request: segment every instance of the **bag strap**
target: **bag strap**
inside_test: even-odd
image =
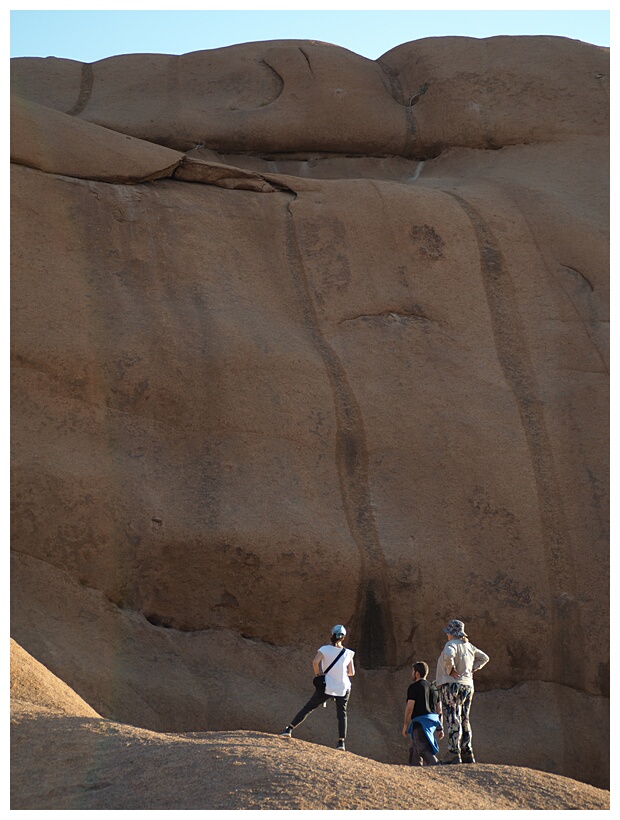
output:
[[[342,648],[341,652],[339,654],[335,659],[329,666],[322,674],[327,674],[329,671],[337,662],[342,656],[346,650],[346,648]]]

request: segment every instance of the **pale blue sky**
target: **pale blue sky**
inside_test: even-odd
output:
[[[117,54],[140,53],[180,54],[253,41],[281,39],[305,39],[325,41],[341,46],[374,60],[398,44],[425,37],[459,35],[479,38],[503,34],[514,35],[559,35],[608,47],[610,43],[610,14],[608,10],[556,10],[550,11],[522,10],[416,10],[414,3],[407,4],[409,10],[367,10],[357,9],[300,11],[287,9],[248,9],[249,2],[244,10],[181,10],[177,11],[137,10],[12,10],[10,14],[10,56],[54,56],[90,63]]]

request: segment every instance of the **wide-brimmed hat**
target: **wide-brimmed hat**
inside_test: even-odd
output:
[[[442,630],[446,633],[450,635],[458,638],[462,638],[467,637],[465,630],[465,626],[463,622],[457,619],[452,619],[449,623],[447,627]]]

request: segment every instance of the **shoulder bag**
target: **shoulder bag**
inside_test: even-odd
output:
[[[323,673],[314,677],[313,683],[317,691],[321,692],[325,692],[325,688],[326,684],[325,677],[329,671],[336,663],[342,656],[346,650],[344,647],[335,659]]]

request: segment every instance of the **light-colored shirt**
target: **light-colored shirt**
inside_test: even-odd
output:
[[[343,654],[326,675],[326,686],[325,690],[326,694],[333,696],[344,696],[351,688],[351,682],[346,670],[354,656],[354,651],[347,648]],[[334,659],[340,654],[342,647],[338,647],[331,645],[322,645],[318,651],[322,654],[321,669],[323,671],[328,668]]]
[[[444,684],[456,682],[474,688],[473,673],[484,666],[489,660],[489,656],[477,648],[468,641],[464,642],[460,639],[454,639],[447,642],[438,660],[435,683],[438,687]],[[453,666],[459,677],[454,677],[449,674]]]

